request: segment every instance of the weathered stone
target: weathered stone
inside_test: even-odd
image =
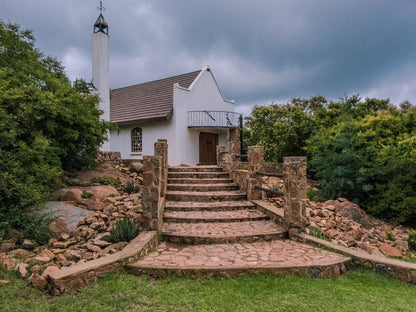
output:
[[[35,245],[34,247],[33,241],[32,243],[30,240],[25,239],[21,245],[21,248],[25,249],[30,250],[34,249]]]
[[[25,259],[31,256],[32,254],[32,253],[24,249],[18,248],[20,249],[15,249],[9,252],[8,255],[10,257],[21,259]]]
[[[0,244],[0,252],[7,252],[14,249],[16,245],[15,241],[11,241],[13,240],[9,241],[5,241]]]
[[[31,283],[33,287],[38,289],[40,290],[44,290],[47,286],[47,281],[38,274],[37,273],[33,273],[30,278],[31,279]]]
[[[42,272],[42,273],[41,277],[46,280],[46,277],[51,273],[59,270],[60,269],[56,266],[53,265],[49,266]]]
[[[13,258],[8,258],[3,260],[3,264],[2,265],[5,270],[10,271],[15,270],[16,266],[20,263],[20,260]]]
[[[95,245],[89,244],[88,244],[84,247],[87,249],[93,252],[101,253],[100,252],[102,251],[101,248]]]
[[[37,264],[33,265],[30,269],[30,271],[33,275],[33,273],[37,273],[37,274],[39,273],[41,268],[40,265]]]
[[[54,201],[69,201],[76,202],[81,200],[82,198],[82,192],[80,189],[74,188],[64,188],[56,191],[51,195],[51,200]]]
[[[34,261],[39,264],[44,264],[50,261],[50,258],[48,257],[37,256],[33,258]]]
[[[61,233],[59,236],[59,240],[61,241],[65,241],[69,239],[70,237],[71,236],[66,233]]]
[[[19,263],[16,268],[19,273],[20,273],[21,277],[25,278],[28,272],[27,270],[28,264],[24,263]]]
[[[77,261],[83,258],[80,252],[76,250],[67,250],[64,254],[67,260],[73,261]]]
[[[0,280],[0,285],[5,285],[9,283],[9,281],[5,280]]]
[[[380,246],[380,250],[384,255],[389,256],[401,257],[402,255],[402,254],[399,249],[388,244],[384,244]]]
[[[95,240],[94,239],[93,244],[101,248],[104,248],[110,245],[111,245],[111,243],[107,241],[101,240]]]
[[[373,227],[373,223],[369,216],[357,205],[351,202],[344,200],[343,200],[340,206],[336,208],[336,213],[344,217],[352,220],[362,225],[366,228],[368,229],[372,227]]]
[[[408,243],[406,240],[398,240],[395,242],[395,246],[404,254],[408,253],[409,252],[409,248]]]

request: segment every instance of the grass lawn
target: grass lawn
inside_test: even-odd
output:
[[[111,274],[101,279],[98,283],[60,297],[54,298],[32,288],[13,273],[0,271],[0,279],[10,280],[9,284],[0,286],[0,311],[101,311],[296,311],[384,311],[416,311],[416,286],[389,279],[369,271],[357,270],[338,278],[325,280],[302,277],[275,277],[267,275],[249,276],[234,278],[195,279],[173,276],[163,279],[155,280],[145,276],[137,277],[126,274]]]

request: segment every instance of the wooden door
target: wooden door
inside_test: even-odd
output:
[[[202,165],[213,165],[217,164],[216,155],[216,147],[218,144],[218,134],[215,133],[201,132],[199,136],[199,163]]]

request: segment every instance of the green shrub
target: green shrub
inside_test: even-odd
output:
[[[311,188],[308,188],[307,192],[307,196],[310,201],[316,201],[316,192],[314,188],[310,187]]]
[[[84,190],[81,195],[82,198],[87,199],[91,198],[95,195],[94,194],[85,190]]]
[[[43,245],[48,243],[49,239],[55,236],[54,232],[49,227],[50,223],[55,220],[55,216],[51,214],[40,216],[38,216],[22,211],[17,207],[10,207],[10,209],[6,215],[0,212],[0,220],[4,220],[0,224],[0,243],[5,238],[11,239],[9,238],[15,239],[19,245],[24,239],[28,239],[37,245]]]
[[[112,193],[107,196],[109,197],[116,197],[116,194]]]
[[[387,240],[395,242],[393,241],[396,241],[396,239],[393,233],[389,231],[387,231],[385,232]]]
[[[273,184],[270,186],[270,190],[275,192],[279,192],[280,189],[279,185],[275,184]]]
[[[116,178],[116,179],[109,177],[96,177],[93,179],[93,183],[97,183],[101,185],[110,185],[114,186],[122,184],[121,183],[121,181],[119,177]]]
[[[410,250],[415,251],[416,251],[416,231],[412,230],[411,232],[410,230],[409,236],[407,240],[408,244]]]
[[[124,187],[124,191],[129,194],[136,193],[137,193],[139,189],[138,186],[137,187],[133,181],[129,181],[125,183]]]
[[[78,179],[72,178],[68,178],[67,183],[67,185],[72,186],[80,186],[80,181]]]
[[[139,233],[138,229],[133,220],[132,220],[128,218],[124,218],[126,219],[122,219],[117,222],[114,228],[110,233],[111,240],[115,243],[120,242],[129,242],[135,238],[138,234]]]
[[[331,238],[319,229],[315,227],[311,226],[309,229],[309,235],[313,236],[314,237],[322,239],[327,241],[331,241]]]

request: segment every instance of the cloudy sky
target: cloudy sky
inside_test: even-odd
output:
[[[416,104],[416,0],[411,0],[103,0],[105,10],[103,14],[109,25],[110,50],[111,89],[171,76],[200,69],[206,65],[210,66],[226,98],[236,100],[237,110],[247,115],[253,105],[266,105],[272,102],[283,103],[293,97],[309,97],[320,94],[330,99],[337,99],[346,95],[359,94],[363,97],[389,98],[396,105],[406,100]],[[0,19],[19,24],[34,31],[38,48],[45,54],[55,57],[63,63],[69,76],[72,80],[78,77],[91,81],[91,42],[93,25],[99,14],[98,8],[99,0],[0,0]]]

